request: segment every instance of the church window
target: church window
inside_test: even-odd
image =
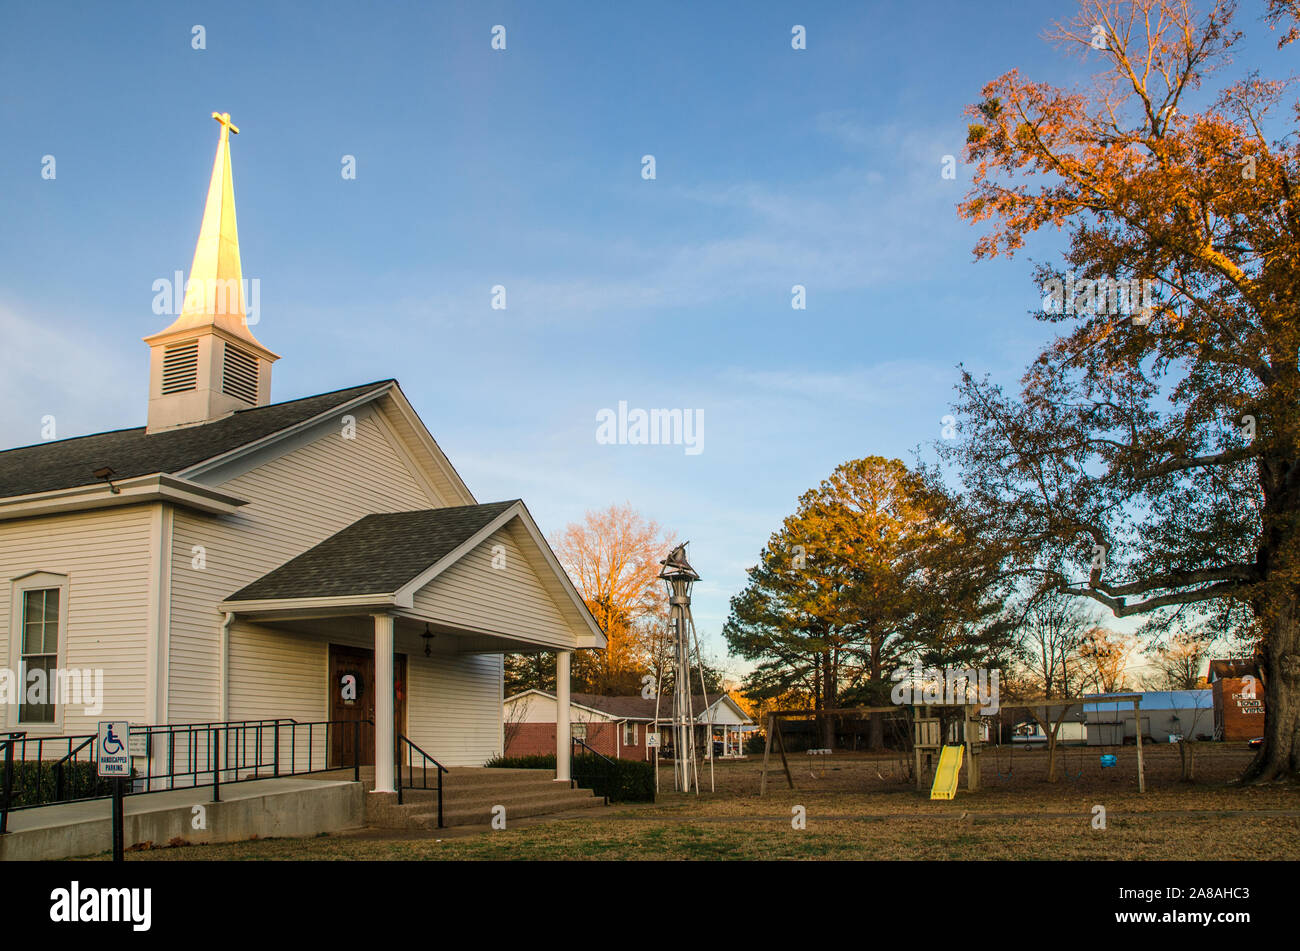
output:
[[[62,592],[58,587],[22,590],[21,671],[22,698],[19,710],[19,723],[51,724],[55,722],[55,698],[50,688],[56,683],[55,673],[58,666],[58,649]],[[33,672],[39,672],[37,680],[43,678],[44,687],[38,696],[46,702],[30,703],[28,687]]]

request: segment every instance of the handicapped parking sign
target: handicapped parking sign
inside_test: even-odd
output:
[[[130,739],[130,728],[129,721],[100,721],[96,749],[97,772],[100,777],[115,777],[128,778],[131,773],[131,761],[129,749]]]

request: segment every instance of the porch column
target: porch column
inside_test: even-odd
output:
[[[570,782],[571,730],[571,698],[570,685],[571,651],[561,650],[556,652],[556,698],[557,702],[556,723],[556,782]]]
[[[394,779],[395,748],[394,723],[394,620],[392,616],[377,613],[374,617],[375,713],[375,792],[395,792]]]

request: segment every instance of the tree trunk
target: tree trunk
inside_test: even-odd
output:
[[[885,681],[880,654],[881,644],[878,638],[871,643],[869,662],[869,689],[868,696],[870,705],[883,705],[886,701],[881,697],[888,697],[889,688]],[[872,751],[879,752],[885,750],[885,715],[877,713],[870,716],[869,746]]]
[[[1042,727],[1047,737],[1048,767],[1047,781],[1054,784],[1057,779],[1057,762],[1056,758],[1058,734],[1061,725],[1069,708],[1062,706],[1060,715],[1053,721],[1050,714],[1050,708],[1043,707],[1043,717],[1039,717],[1035,709],[1030,710],[1032,716]]]
[[[1263,746],[1242,777],[1242,781],[1248,783],[1264,783],[1284,779],[1300,779],[1300,604],[1295,595],[1275,599],[1268,607],[1262,619],[1265,627],[1263,681],[1265,700],[1265,720]]]
[[[822,660],[824,666],[823,685],[823,694],[825,698],[824,709],[834,709],[837,705],[835,682],[831,653],[828,651],[823,653]],[[823,748],[830,749],[835,749],[835,730],[836,718],[831,716],[824,716],[822,724]]]
[[[871,751],[876,752],[881,752],[884,748],[884,714],[880,713],[874,713],[870,715],[869,744]]]

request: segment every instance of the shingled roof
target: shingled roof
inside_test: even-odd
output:
[[[455,550],[519,500],[512,500],[485,504],[368,515],[231,595],[228,602],[330,597],[394,593]]]
[[[1249,675],[1258,679],[1260,675],[1259,664],[1257,658],[1245,658],[1212,659],[1209,663],[1207,680],[1211,683],[1218,679],[1233,678],[1241,678]]]
[[[295,400],[237,411],[230,416],[201,425],[149,433],[142,427],[42,443],[0,452],[0,498],[33,494],[99,483],[93,473],[104,466],[112,469],[114,481],[158,473],[174,474],[195,465],[304,422],[394,381],[385,380]]]
[[[617,719],[653,721],[656,714],[656,698],[644,698],[638,695],[624,696],[613,696],[573,692],[570,697],[572,703],[599,711]],[[692,709],[698,719],[710,706],[714,706],[725,699],[730,699],[725,693],[710,694],[707,703],[703,694],[692,696]],[[661,720],[671,719],[673,698],[671,693],[666,692],[659,698],[658,713]],[[539,691],[549,697],[555,698],[552,692]]]

